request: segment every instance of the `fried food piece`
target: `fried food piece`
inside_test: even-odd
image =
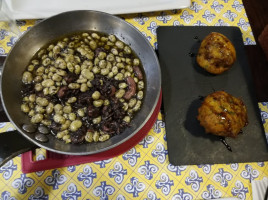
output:
[[[198,52],[197,58],[197,62],[199,66],[203,68],[207,71],[213,74],[220,74],[227,70],[231,68],[231,67],[234,63],[236,59],[236,52],[234,47],[230,40],[225,36],[220,33],[214,32],[213,32],[206,36],[205,38],[202,42]]]
[[[206,132],[212,134],[225,137],[230,137],[234,138],[240,133],[242,128],[248,124],[248,120],[246,107],[241,99],[239,99],[223,91],[217,91],[207,96],[204,100],[201,106],[198,110],[199,115],[196,117],[200,121],[200,125],[204,127]]]

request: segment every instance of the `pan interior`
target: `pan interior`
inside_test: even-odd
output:
[[[10,120],[20,132],[27,138],[39,146],[54,152],[73,155],[84,155],[98,153],[112,148],[124,142],[135,134],[140,130],[150,117],[157,103],[160,93],[161,77],[159,63],[154,51],[147,39],[134,27],[123,20],[110,14],[94,11],[73,11],[60,14],[56,16],[47,19],[41,22],[32,28],[22,36],[12,49],[5,63],[1,80],[1,94],[5,110]],[[53,135],[49,135],[49,142],[45,143],[41,143],[35,140],[33,134],[28,134],[21,129],[22,124],[30,123],[29,118],[20,111],[21,99],[21,80],[22,74],[29,62],[39,49],[46,45],[50,42],[64,35],[82,31],[96,31],[107,34],[114,34],[122,41],[130,46],[141,60],[146,78],[146,84],[145,95],[141,109],[134,118],[131,123],[132,127],[128,128],[122,133],[111,138],[107,142],[73,145],[75,144],[66,144],[62,141],[56,139]]]

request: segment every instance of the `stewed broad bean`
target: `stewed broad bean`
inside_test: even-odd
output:
[[[29,63],[22,75],[22,99],[21,110],[29,116],[31,123],[43,128],[45,127],[57,138],[64,141],[66,143],[103,142],[115,135],[123,132],[125,128],[131,126],[131,121],[135,113],[141,108],[144,95],[145,81],[140,60],[129,46],[117,39],[115,35],[106,35],[96,32],[85,32],[83,33],[73,34],[47,45],[38,51],[34,57]]]

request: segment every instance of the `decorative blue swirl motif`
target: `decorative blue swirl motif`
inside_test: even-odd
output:
[[[248,164],[245,165],[245,170],[242,171],[241,175],[244,179],[248,179],[250,182],[259,176],[259,171],[252,168],[252,166]]]
[[[268,109],[268,102],[261,102],[262,105],[267,107]]]
[[[44,160],[45,160],[45,156],[41,154],[37,155],[36,159],[37,161]],[[39,171],[35,172],[38,177],[41,177],[44,173],[46,171]]]
[[[41,187],[37,187],[35,191],[34,190],[34,194],[30,195],[31,196],[27,199],[30,200],[47,200],[49,199],[48,195],[46,195],[43,188]]]
[[[10,47],[14,46],[14,45],[18,39],[18,37],[15,37],[13,36],[11,37],[9,42],[7,42],[7,46],[11,46]]]
[[[166,151],[164,145],[162,143],[158,143],[156,146],[156,150],[155,148],[152,152],[152,156],[154,157],[157,157],[157,159],[160,163],[164,163],[166,159],[166,156],[168,153],[167,149]]]
[[[193,16],[192,14],[191,16],[187,10],[184,10],[180,17],[185,23],[189,24],[194,17]]]
[[[185,190],[182,189],[177,190],[180,192],[176,194],[172,197],[172,200],[192,200],[193,198],[193,196],[189,193],[183,191]]]
[[[93,193],[95,196],[100,197],[101,200],[108,200],[108,195],[112,195],[115,191],[114,187],[110,186],[111,185],[106,185],[106,181],[102,181],[101,184],[101,186],[96,186],[98,187],[94,188]]]
[[[72,183],[67,187],[67,191],[64,191],[61,196],[62,200],[77,200],[79,196],[80,198],[81,196],[81,191],[79,191],[77,190],[77,186],[73,183]]]
[[[154,137],[150,135],[147,135],[140,143],[139,141],[139,145],[142,145],[144,149],[145,148],[148,148],[148,145],[153,143],[154,139]]]
[[[67,170],[70,172],[74,172],[76,170],[76,166],[68,166]]]
[[[245,31],[247,31],[250,26],[249,21],[248,23],[245,19],[241,18],[240,18],[239,22],[236,24],[240,27]]]
[[[136,151],[135,147],[129,150],[129,151],[124,154],[123,153],[123,158],[124,160],[128,160],[128,164],[132,166],[132,167],[136,165],[137,161],[137,160],[140,156],[140,153]]]
[[[239,164],[237,163],[231,163],[233,164],[228,164],[226,165],[230,165],[231,169],[235,171],[237,171],[239,167]]]
[[[147,36],[146,32],[142,32],[142,34],[146,37],[149,42],[152,40],[151,36]]]
[[[38,171],[34,173],[39,177],[41,177],[44,173],[46,171]]]
[[[15,128],[9,127],[6,132],[13,131],[14,129]],[[20,157],[21,157],[21,153],[20,155],[17,156]]]
[[[207,174],[209,174],[211,171],[211,165],[206,164],[205,164],[198,165],[198,168],[202,168],[203,172]]]
[[[235,186],[236,187],[232,188],[231,192],[233,196],[235,196],[240,199],[243,200],[247,199],[246,198],[246,193],[249,193],[249,191],[247,187],[244,187],[243,183],[242,182],[238,180],[237,182],[236,180]]]
[[[161,200],[161,199],[156,197],[158,196],[155,194],[156,193],[150,190],[147,194],[147,196],[148,198],[143,199],[146,200]]]
[[[0,173],[4,173],[2,175],[5,180],[7,180],[11,178],[13,174],[13,172],[17,170],[17,165],[15,165],[13,164],[13,160],[8,161],[5,165],[3,165],[0,169]]]
[[[264,167],[265,163],[264,165],[264,162],[258,162],[257,165],[261,167]]]
[[[144,191],[146,186],[145,185],[144,183],[140,182],[139,182],[138,178],[134,177],[133,177],[130,179],[131,183],[128,183],[124,188],[127,193],[132,193],[133,197],[138,197],[140,192]]]
[[[214,189],[216,188],[212,185],[210,183],[207,187],[207,191],[203,192],[201,196],[202,196],[203,199],[213,199],[220,198],[222,195],[221,191],[217,190]]]
[[[145,175],[145,177],[146,179],[151,180],[153,178],[153,174],[154,174],[158,171],[158,167],[156,165],[152,164],[150,164],[150,161],[145,161],[145,164],[140,166],[138,170],[139,173]]]
[[[5,54],[5,50],[1,47],[0,48],[0,54],[3,55]]]
[[[3,122],[5,123],[0,123],[0,128],[1,128],[5,127],[7,123]]]
[[[160,180],[156,181],[156,184],[155,185],[157,189],[161,189],[161,190],[164,195],[168,195],[170,193],[171,187],[172,186],[174,186],[174,184],[173,180],[170,180],[168,175],[166,173],[162,173],[160,177]]]
[[[21,194],[25,194],[27,192],[27,188],[29,188],[36,182],[31,178],[27,177],[25,174],[21,174],[20,178],[15,179],[12,183],[12,187],[19,190],[17,191]]]
[[[7,36],[9,35],[8,31],[4,29],[1,29],[0,32],[0,40],[2,40]]]
[[[225,1],[223,2],[227,4],[229,0],[223,0],[221,1]]]
[[[250,40],[252,39],[247,37],[245,40],[244,44],[247,45],[256,45],[256,42],[252,40]]]
[[[207,24],[203,23],[199,20],[197,22],[192,25],[197,26],[207,26]]]
[[[196,193],[200,188],[200,184],[203,182],[203,178],[198,176],[198,174],[195,170],[191,170],[189,174],[191,176],[187,177],[186,176],[185,182],[187,185],[191,185],[192,191],[193,189]]]
[[[261,111],[261,115],[262,123],[265,124],[265,120],[268,119],[268,113],[264,111]]]
[[[113,160],[111,159],[106,159],[108,160],[103,160],[94,162],[94,164],[100,165],[100,168],[104,168],[107,166],[105,165],[109,163]]]
[[[216,16],[216,15],[210,12],[210,10],[206,10],[202,16],[205,20],[206,19],[207,22],[211,23]]]
[[[167,136],[165,132],[163,136],[164,141],[167,141]]]
[[[240,4],[240,2],[236,0],[235,0],[232,6],[232,8],[235,8],[237,10],[235,11],[241,12],[244,6],[242,5],[244,4]]]
[[[146,21],[150,20],[149,19],[149,17],[145,16],[144,16],[141,14],[138,15],[138,16],[133,19],[133,20],[137,22],[141,25],[144,25]]]
[[[161,12],[161,15],[156,17],[157,20],[160,21],[161,21],[165,24],[173,18],[171,16],[166,14],[165,12]]]
[[[213,177],[213,178],[216,182],[220,182],[220,185],[224,187],[227,187],[228,185],[228,181],[231,181],[232,177],[233,178],[232,174],[223,170],[223,168],[219,168],[219,172],[215,173]]]
[[[156,35],[156,31],[157,27],[158,27],[156,22],[154,21],[153,21],[149,24],[151,25],[147,27],[147,30],[150,30],[153,35]]]
[[[14,197],[11,197],[11,193],[7,191],[3,191],[5,192],[2,192],[0,199],[1,200],[18,200]]]
[[[116,200],[126,200],[126,198],[121,194],[119,194],[116,198]]]
[[[108,174],[110,178],[114,178],[114,179],[117,184],[121,184],[122,183],[124,179],[124,175],[128,174],[127,173],[127,170],[125,169],[123,169],[123,167],[121,163],[120,162],[116,162],[114,166],[114,169],[111,169]]]
[[[95,171],[93,174],[92,168],[90,166],[86,165],[83,170],[83,172],[78,174],[77,178],[79,181],[83,181],[83,185],[87,188],[88,188],[92,185],[93,181],[93,179],[97,177]]]
[[[41,154],[39,154],[36,158],[37,161],[44,160],[45,160],[45,156]]]
[[[217,1],[214,1],[211,6],[211,8],[215,10],[215,12],[220,13],[221,11],[224,7],[224,6]]]
[[[187,166],[175,166],[171,164],[170,163],[167,167],[168,170],[172,172],[175,172],[177,176],[181,175],[181,172],[186,170],[187,168]]]
[[[174,26],[185,26],[179,22],[180,21],[174,20],[173,25]],[[160,131],[161,131],[161,130],[160,129]]]
[[[190,5],[189,9],[192,10],[196,13],[198,13],[201,9],[202,11],[203,7],[195,2],[193,0],[191,7]]]
[[[164,128],[165,126],[165,122],[164,122],[161,120],[157,119],[153,126],[153,128],[154,132],[158,134],[161,133],[161,128]],[[177,22],[179,23],[178,20]]]
[[[52,176],[45,177],[47,178],[44,181],[46,184],[53,187],[53,190],[55,190],[59,188],[58,186],[64,184],[67,180],[66,176],[65,175],[61,175],[59,171],[56,169],[52,171]]]
[[[232,12],[229,10],[227,10],[227,12],[223,14],[223,18],[224,17],[231,21],[232,23],[238,15],[236,13]]]
[[[216,24],[215,22],[215,26],[231,26],[229,24],[225,22],[221,19],[220,18]]]
[[[153,45],[154,49],[158,49],[158,43],[156,41]]]

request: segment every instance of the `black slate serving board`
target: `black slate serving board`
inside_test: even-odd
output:
[[[248,64],[240,29],[236,27],[170,27],[164,26],[157,29],[158,50],[162,76],[163,103],[164,105],[164,118],[166,125],[167,142],[169,159],[170,163],[174,165],[213,164],[268,161],[268,147],[265,136],[255,95],[250,70]],[[219,139],[219,137],[205,133],[204,128],[200,126],[199,122],[196,118],[198,114],[198,109],[202,102],[202,97],[219,90],[223,90],[234,96],[242,99],[247,107],[249,122],[248,126],[243,129],[243,133],[239,135],[236,139],[226,138],[226,142],[231,146],[232,152],[228,151],[227,149]],[[237,56],[237,60],[231,69],[220,75],[212,75],[205,71],[196,64],[196,56],[201,42],[210,32],[220,32],[229,38],[236,48]]]

